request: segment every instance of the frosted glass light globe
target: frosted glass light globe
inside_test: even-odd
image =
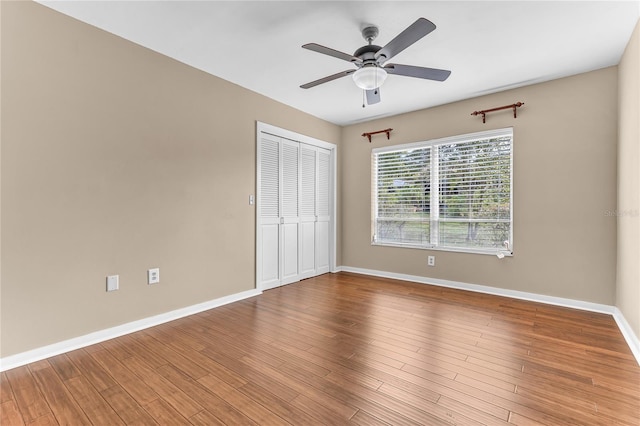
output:
[[[365,65],[353,73],[352,77],[356,85],[362,89],[367,90],[371,90],[379,87],[383,84],[387,77],[387,72],[382,68],[375,65]]]

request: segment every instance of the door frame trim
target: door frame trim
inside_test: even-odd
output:
[[[336,247],[337,241],[337,228],[336,224],[337,216],[337,145],[292,131],[258,121],[256,121],[256,174],[255,217],[255,237],[256,241],[255,248],[255,289],[262,291],[263,289],[260,280],[260,265],[262,261],[262,254],[260,248],[262,243],[260,229],[261,224],[260,215],[260,199],[261,191],[260,166],[261,162],[260,143],[261,134],[265,133],[275,137],[286,139],[329,150],[331,152],[330,165],[330,209],[332,218],[330,222],[329,237],[329,262],[330,271],[337,271],[336,259],[337,253]]]

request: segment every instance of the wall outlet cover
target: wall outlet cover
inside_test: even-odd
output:
[[[156,284],[160,282],[159,268],[148,269],[148,284],[150,285],[152,284]]]
[[[115,291],[119,289],[119,275],[114,275],[110,276],[107,276],[106,285],[106,291],[108,292]]]

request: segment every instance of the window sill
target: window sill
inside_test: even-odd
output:
[[[468,248],[446,247],[426,246],[418,245],[396,244],[390,243],[372,242],[371,245],[374,246],[388,247],[412,249],[449,252],[459,253],[476,254],[496,256],[501,252],[506,257],[513,257],[513,250],[495,249],[476,249]]]

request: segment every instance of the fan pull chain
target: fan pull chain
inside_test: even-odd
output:
[[[362,92],[363,96],[363,99],[362,108],[365,108],[365,91],[364,88]]]

